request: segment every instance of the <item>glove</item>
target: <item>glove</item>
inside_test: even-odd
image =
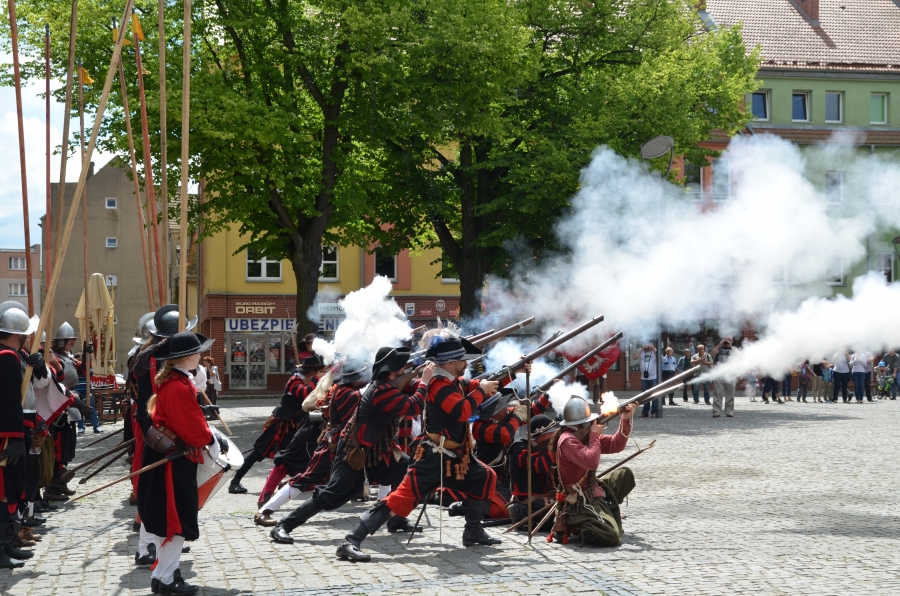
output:
[[[528,405],[524,403],[519,403],[515,408],[513,412],[513,416],[518,419],[520,423],[524,423],[527,419],[527,411]]]
[[[74,400],[73,406],[77,408],[82,415],[82,416],[89,417],[91,412],[90,406],[80,397],[76,397]]]
[[[207,445],[207,449],[209,453],[213,460],[215,460],[219,458],[221,454],[220,446],[218,442],[215,434],[213,432],[213,440]]]
[[[14,466],[25,454],[26,450],[24,440],[20,439],[8,439],[7,445],[0,453],[0,461],[7,459],[7,466]]]
[[[37,369],[41,369],[45,368],[45,361],[43,355],[39,350],[33,354],[30,354],[24,357],[24,360],[27,365],[33,367],[35,370],[35,374],[37,373]]]
[[[95,350],[93,344],[85,341],[84,345],[83,352],[87,354],[93,354]]]
[[[228,443],[225,438],[219,435],[215,435],[215,437],[219,447],[221,453],[228,453],[229,450]]]

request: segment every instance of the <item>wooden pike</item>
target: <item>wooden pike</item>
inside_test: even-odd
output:
[[[90,447],[106,440],[119,434],[125,431],[124,427],[110,433],[106,433],[103,437],[92,442],[84,446],[84,448]]]
[[[234,435],[228,426],[215,409],[212,410],[216,417],[222,424],[229,436]],[[203,397],[207,405],[214,405],[203,390],[198,390]]]
[[[46,194],[45,209],[45,234],[46,234],[44,251],[45,287],[49,282],[50,269],[52,260],[51,253],[53,244],[50,237],[51,223],[51,179],[50,175],[51,155],[50,110],[51,105],[50,94],[50,34],[49,25],[45,25],[45,132],[46,136],[45,143],[45,190]]]
[[[90,474],[86,476],[79,480],[79,484],[85,484],[89,480],[111,465],[113,463],[128,454],[128,450],[122,450],[119,454],[112,458]]]
[[[77,497],[69,501],[69,504],[87,497],[117,484],[133,478],[146,472],[161,466],[186,454],[184,451],[177,451],[154,463],[144,467],[123,477],[117,479],[98,488]]]
[[[68,482],[74,476],[76,472],[86,467],[90,466],[106,457],[115,453],[121,450],[130,448],[134,443],[136,439],[129,439],[131,440],[121,442],[106,452],[88,460],[79,465],[69,469],[62,473],[61,477],[64,482]]]
[[[555,508],[551,507],[546,514],[539,523],[535,525],[534,529],[529,533],[529,544],[533,537],[540,529],[549,519],[551,515],[555,514]]]
[[[26,159],[23,114],[18,46],[17,20],[15,6],[15,0],[8,0],[14,77],[20,161],[20,172],[22,189],[26,274],[26,287],[28,314],[31,315],[35,314],[34,303],[34,289],[32,285],[32,260],[31,256],[29,207],[28,200]]]
[[[526,422],[527,464],[527,508],[528,530],[528,544],[530,544],[533,535],[532,528],[532,448],[531,427],[532,409],[530,401],[528,399],[526,413],[527,418]],[[526,370],[526,390],[525,395],[529,397],[531,392],[530,381],[530,370]]]
[[[78,197],[85,187],[90,160],[93,154],[109,95],[124,40],[124,26],[119,32],[115,46],[94,121],[91,137],[75,190],[74,196]],[[77,214],[78,202],[73,200],[67,218],[62,240],[57,246],[59,250],[58,257],[53,265],[53,270],[42,307],[42,311],[55,302],[59,279],[65,255],[71,236]],[[28,366],[23,377],[21,388],[22,400],[23,404],[33,371],[32,367]],[[46,317],[41,316],[36,334],[39,339],[45,327]],[[125,0],[125,16],[129,15],[133,6],[134,0]],[[32,346],[31,353],[35,353],[39,348],[40,342],[35,341]]]
[[[602,472],[597,474],[597,478],[599,479],[605,476],[641,454],[654,447],[656,440],[654,440],[645,447],[637,451],[633,454],[625,458]]]
[[[83,260],[84,298],[83,303],[85,323],[85,336],[81,339],[86,343],[93,344],[91,334],[91,325],[89,305],[89,280],[90,276],[88,258],[88,226],[86,185],[82,185],[81,190],[82,221],[83,235]],[[79,112],[80,134],[80,155],[83,168],[88,167],[89,161],[85,161],[84,136],[85,135],[84,120],[83,76],[85,72],[79,60]],[[85,350],[83,356],[85,360],[85,403],[91,405],[91,353]],[[73,203],[78,200],[77,195],[73,199]]]
[[[546,512],[546,511],[555,505],[551,504],[533,513],[531,517],[527,517],[520,520],[508,528],[504,533],[508,533],[519,528],[527,523],[534,517]]]
[[[131,118],[128,103],[123,64],[121,58],[118,63],[118,67],[128,143],[135,197],[141,243],[148,303],[148,308],[151,312],[156,310],[153,293],[150,257],[148,250],[148,244],[143,213],[139,180],[138,176]]]
[[[166,80],[166,39],[164,14],[165,0],[158,0],[158,29],[159,65],[160,141],[160,196],[163,203],[166,207],[163,211],[162,221],[163,225],[163,244],[165,249],[162,262],[164,271],[169,272],[170,248],[170,239],[168,209],[169,202],[167,164],[167,133]]]
[[[183,331],[186,325],[187,305],[187,268],[189,239],[188,232],[188,189],[190,160],[189,143],[190,121],[190,59],[191,27],[192,13],[191,0],[184,0],[183,51],[183,71],[181,141],[181,175],[180,186],[181,202],[179,242],[181,246],[181,258],[179,264],[179,330]]]

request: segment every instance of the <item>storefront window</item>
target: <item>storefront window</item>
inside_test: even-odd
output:
[[[230,379],[229,386],[233,389],[257,389],[266,387],[266,363],[265,336],[232,336],[230,342],[231,349],[230,358]]]
[[[290,332],[285,334],[284,351],[285,352],[284,359],[284,371],[287,373],[292,373],[296,365],[296,352]]]
[[[279,334],[274,335],[270,334],[268,340],[269,344],[268,357],[268,373],[278,373],[282,372],[281,361],[282,350],[281,335]]]

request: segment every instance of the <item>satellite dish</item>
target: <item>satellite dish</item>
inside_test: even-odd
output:
[[[674,150],[675,143],[673,137],[661,135],[654,138],[642,145],[640,149],[640,154],[643,159],[655,159],[663,156]]]

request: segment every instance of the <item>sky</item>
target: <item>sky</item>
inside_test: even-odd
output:
[[[22,187],[15,93],[13,87],[0,87],[0,148],[0,248],[25,248],[22,206]],[[45,102],[43,98],[44,82],[22,87],[24,129],[26,156],[31,244],[41,243],[40,217],[44,216],[46,203],[46,151]],[[53,151],[57,151],[62,141],[64,105],[53,101],[51,105],[51,145]],[[68,182],[77,182],[82,166],[78,159],[69,159],[66,176]],[[51,155],[51,182],[59,182],[60,161],[59,155]],[[114,155],[94,152],[95,171],[108,162]],[[11,63],[11,54],[0,53],[0,63]],[[63,86],[62,81],[51,81],[51,89],[56,89]],[[69,131],[77,130],[78,120],[74,118]],[[86,130],[90,130],[93,121],[88,117],[85,122]]]

